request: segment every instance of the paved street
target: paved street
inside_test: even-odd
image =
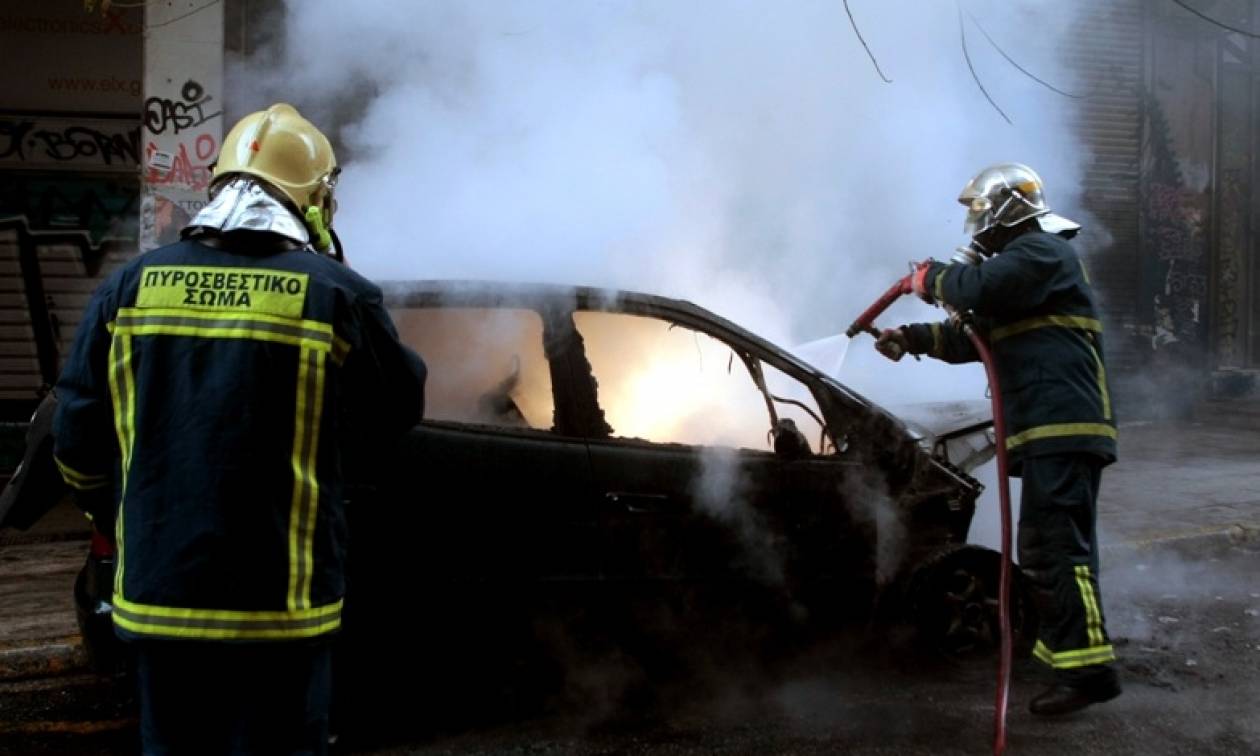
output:
[[[1247,431],[1204,424],[1164,425],[1152,423],[1121,427],[1120,462],[1105,470],[1100,498],[1100,539],[1103,544],[1128,544],[1136,546],[1167,539],[1191,539],[1234,529],[1260,531],[1260,427]],[[1235,530],[1240,537],[1260,535]]]
[[[437,755],[508,754],[837,754],[924,756],[989,753],[992,733],[993,667],[989,661],[964,668],[924,664],[920,658],[883,652],[859,657],[835,649],[811,655],[773,679],[751,680],[734,675],[704,687],[671,691],[667,700],[645,710],[630,712],[575,706],[545,718],[505,723],[470,731],[420,736],[407,746],[353,753]],[[1025,712],[1028,699],[1040,690],[1041,671],[1028,662],[1017,669],[1009,719],[1008,754],[1054,756],[1067,753],[1125,755],[1130,754],[1239,755],[1260,753],[1260,719],[1254,711],[1260,686],[1260,587],[1255,580],[1260,552],[1233,548],[1214,559],[1198,561],[1171,559],[1132,562],[1108,575],[1110,620],[1119,648],[1126,693],[1111,703],[1059,720],[1038,719]]]
[[[1123,460],[1105,473],[1099,525],[1104,543],[1103,597],[1127,682],[1126,694],[1113,704],[1060,724],[1033,719],[1023,708],[1039,686],[1039,669],[1027,663],[1017,671],[1010,721],[1012,753],[1055,754],[1070,746],[1084,753],[1260,753],[1260,735],[1253,705],[1260,690],[1260,585],[1255,581],[1260,513],[1260,433],[1202,426],[1143,424],[1122,429]],[[418,708],[407,725],[405,749],[384,750],[360,739],[341,749],[349,753],[489,754],[494,753],[977,753],[988,747],[992,700],[992,663],[957,666],[936,664],[899,645],[898,635],[881,632],[877,637],[854,637],[773,666],[733,657],[710,665],[697,677],[645,690],[630,661],[615,657],[569,673],[561,692],[524,710],[492,679],[470,681],[468,699],[444,713]],[[78,517],[63,511],[32,534],[5,533],[0,557],[0,753],[114,753],[134,747],[134,726],[127,691],[87,674],[75,629],[70,588],[85,551]],[[389,681],[413,687],[419,681]]]

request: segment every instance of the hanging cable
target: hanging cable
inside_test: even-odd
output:
[[[990,95],[979,78],[972,62],[968,49],[965,30],[965,21],[960,1],[957,4],[960,35],[963,54],[973,79],[986,99],[1008,124],[1013,125],[1012,121]]]
[[[1191,6],[1182,0],[1170,0],[1176,5],[1205,21],[1226,30],[1244,35],[1251,38],[1260,39],[1260,34],[1227,24],[1214,18]]]
[[[1083,99],[1085,95],[1069,93],[1050,84],[1022,66],[1017,62],[998,44],[970,11],[966,11],[967,16],[990,44],[1014,67],[1023,74],[1046,88],[1063,96],[1075,99]]]
[[[862,35],[851,11],[848,0],[844,0],[843,4],[851,24],[853,30],[872,62],[877,73],[885,83],[892,83],[892,80],[887,77],[883,72],[873,53]]]

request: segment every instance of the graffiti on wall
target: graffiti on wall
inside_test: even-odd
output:
[[[140,126],[132,119],[98,119],[89,121],[53,118],[26,118],[0,117],[0,167],[87,170],[134,170],[140,161]]]
[[[207,112],[213,99],[199,82],[190,79],[183,84],[178,100],[153,96],[146,99],[144,121],[146,130],[151,134],[161,134],[169,131],[174,134],[194,128],[222,115],[222,110]]]
[[[222,117],[222,110],[209,112],[213,99],[199,82],[190,79],[182,85],[178,99],[169,99],[153,96],[146,101],[144,128],[149,137],[145,148],[146,184],[153,186],[168,186],[204,190],[208,185],[211,165],[218,151],[218,131],[205,128],[206,123]]]
[[[188,144],[180,142],[173,153],[162,152],[154,142],[149,142],[145,151],[145,161],[148,166],[146,181],[150,186],[173,186],[203,190],[208,187],[211,174],[210,164],[217,153],[218,143],[211,134],[202,134],[197,137],[190,152]]]
[[[142,202],[142,249],[148,249],[178,240],[179,233],[204,203],[211,176],[211,166],[217,156],[221,131],[222,109],[217,107],[213,96],[200,81],[191,78],[186,80],[172,96],[150,95],[146,100],[144,122],[146,137],[144,156],[146,190]]]
[[[1251,102],[1256,77],[1249,64],[1222,64],[1218,79],[1219,108],[1217,134],[1218,145],[1217,202],[1217,234],[1214,265],[1216,304],[1214,312],[1213,344],[1219,367],[1246,367],[1260,355],[1249,355],[1249,343],[1256,334],[1248,312],[1254,293],[1249,292],[1249,259],[1252,255],[1255,214],[1253,200],[1254,108]],[[1222,47],[1233,60],[1245,60],[1235,42],[1223,42]]]
[[[1144,286],[1143,300],[1151,308],[1147,314],[1152,349],[1198,352],[1206,345],[1210,211],[1210,194],[1188,187],[1173,147],[1167,121],[1158,97],[1150,96],[1145,133],[1142,201]]]

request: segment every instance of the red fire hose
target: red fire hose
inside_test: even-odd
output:
[[[975,348],[984,366],[990,389],[995,436],[1001,527],[1001,563],[999,575],[999,606],[1000,650],[994,714],[994,736],[993,751],[996,756],[1004,755],[1006,747],[1006,715],[1009,699],[1010,674],[1012,663],[1012,630],[1010,618],[1011,548],[1012,524],[1006,449],[1006,432],[997,373],[991,350],[971,324],[964,319],[963,329]],[[880,331],[874,325],[874,320],[902,295],[913,293],[909,274],[897,282],[847,328],[846,335],[850,338],[861,332],[869,333],[878,338]]]
[[[1010,673],[1012,662],[1012,631],[1010,617],[1011,550],[1012,522],[1006,447],[1006,432],[995,362],[989,348],[970,323],[964,323],[964,330],[974,346],[984,365],[990,389],[995,436],[1001,527],[1001,564],[999,576],[999,602],[1000,652],[994,716],[994,755],[1001,756],[1006,750],[1006,715],[1009,698]]]
[[[880,331],[874,327],[873,321],[898,299],[904,295],[912,293],[911,275],[907,275],[895,283],[856,319],[846,331],[846,336],[851,339],[861,332],[869,333],[877,339],[880,335]]]

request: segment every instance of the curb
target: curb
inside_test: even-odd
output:
[[[87,671],[88,663],[86,652],[79,636],[53,639],[28,645],[0,648],[0,683],[31,679],[49,678]]]
[[[1104,544],[1100,546],[1100,556],[1105,559],[1120,561],[1148,556],[1156,552],[1170,551],[1184,557],[1201,558],[1219,556],[1234,547],[1260,543],[1260,523],[1236,523],[1227,525],[1157,535],[1133,541]]]

